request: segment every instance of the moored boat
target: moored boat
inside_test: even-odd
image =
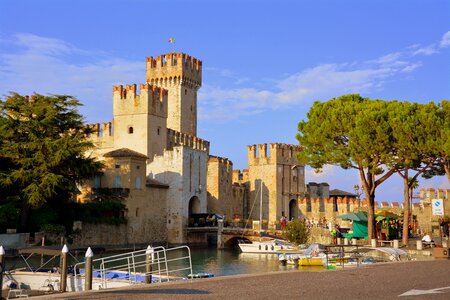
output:
[[[296,246],[286,241],[278,239],[269,239],[271,240],[256,241],[240,240],[238,245],[240,249],[243,253],[266,253],[271,254],[269,253],[275,254],[280,251],[285,250],[292,250],[296,249]]]
[[[150,248],[92,260],[92,289],[99,289],[123,287],[136,284],[164,282],[188,279],[182,274],[192,274],[192,265],[190,251],[187,245],[173,248],[166,249],[162,247]],[[62,250],[48,247],[33,247],[35,248],[20,249],[19,252],[24,260],[26,267],[9,270],[4,272],[3,288],[16,288],[20,289],[50,292],[59,290],[61,285],[61,272],[58,259]],[[69,268],[66,280],[66,291],[83,291],[85,287],[86,267],[84,262],[79,262]],[[30,266],[29,260],[33,254],[52,256],[48,261],[35,268]],[[186,259],[188,267],[182,267],[179,263]],[[56,267],[50,267],[53,260]],[[30,255],[24,257],[25,253]]]

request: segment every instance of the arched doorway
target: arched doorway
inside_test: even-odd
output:
[[[295,199],[291,199],[289,203],[289,220],[295,219],[298,218],[298,208],[297,201]]]
[[[192,214],[196,214],[200,213],[200,201],[198,197],[196,196],[194,196],[190,199],[189,204],[189,210],[188,212],[190,218]]]

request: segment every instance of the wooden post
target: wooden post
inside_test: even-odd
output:
[[[222,249],[224,248],[223,239],[223,235],[222,235],[224,224],[224,220],[222,219],[218,219],[218,224],[217,241],[217,249]]]
[[[371,239],[371,247],[375,247],[373,248],[377,247],[377,239]]]
[[[422,248],[422,240],[417,240],[419,241],[416,241],[417,250],[422,250],[423,246]]]
[[[393,248],[398,249],[399,247],[399,240],[395,239],[393,242]]]
[[[45,237],[44,235],[41,239],[41,246],[44,247],[45,245]],[[45,255],[41,254],[41,265],[45,264],[44,263],[44,256]]]
[[[0,246],[0,299],[4,299],[2,296],[3,288],[2,290],[3,284],[3,274],[5,266],[5,251],[3,247],[4,246]]]
[[[85,269],[85,291],[90,290],[92,290],[92,277],[93,269],[92,262],[94,254],[90,247],[89,247],[86,252],[85,255],[86,260]],[[75,270],[74,270],[75,272],[77,271]]]
[[[146,253],[146,268],[145,279],[145,283],[150,284],[151,284],[152,280],[152,266],[154,253],[154,249],[149,245],[147,248]]]
[[[67,263],[68,253],[69,251],[67,246],[65,244],[62,249],[61,257],[61,261],[60,284],[60,291],[62,292],[66,292],[67,282],[67,274],[68,272],[67,267]]]

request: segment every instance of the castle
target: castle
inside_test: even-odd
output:
[[[273,224],[283,215],[298,217],[298,196],[304,192],[304,168],[296,160],[296,154],[301,150],[299,146],[282,144],[254,145],[248,147],[249,168],[243,171],[233,170],[233,163],[226,158],[210,155],[209,142],[197,137],[197,92],[202,83],[202,61],[183,53],[170,53],[146,59],[146,79],[144,84],[136,84],[113,86],[113,122],[89,125],[95,133],[89,137],[97,147],[92,154],[105,162],[104,172],[96,176],[84,189],[80,199],[91,199],[108,189],[120,193],[125,203],[127,224],[126,243],[139,243],[165,241],[174,244],[185,243],[190,217],[194,214],[211,212],[232,217],[262,219]]]
[[[210,155],[210,142],[197,137],[197,93],[202,83],[202,61],[186,54],[174,52],[146,59],[146,79],[144,84],[136,84],[113,86],[113,122],[88,125],[94,130],[89,139],[97,146],[92,155],[105,162],[105,169],[83,187],[79,200],[88,201],[107,193],[123,199],[126,209],[124,217],[127,221],[125,228],[115,232],[114,241],[109,240],[103,243],[119,243],[125,244],[166,242],[172,244],[181,244],[187,242],[187,229],[190,225],[191,215],[202,213],[215,213],[241,219],[259,220],[265,228],[274,229],[282,215],[291,218],[329,216],[365,208],[361,203],[345,198],[328,199],[327,195],[316,201],[313,193],[306,191],[304,166],[296,160],[297,153],[302,150],[300,146],[276,143],[253,145],[248,146],[248,168],[244,170],[233,170],[233,164],[228,158]]]

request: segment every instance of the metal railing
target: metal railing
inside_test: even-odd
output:
[[[187,275],[192,274],[192,263],[190,250],[188,246],[181,246],[167,249],[163,247],[157,247],[119,254],[102,258],[92,260],[93,270],[93,279],[100,284],[99,288],[104,289],[117,286],[118,281],[123,285],[129,284],[130,285],[148,282],[166,282],[178,279],[184,279]],[[74,266],[75,291],[80,291],[84,290],[85,267],[85,262],[80,262]]]
[[[361,263],[361,259],[362,257],[359,251],[359,245],[327,245],[324,252],[326,256],[326,268],[332,263],[344,267],[347,263],[351,262],[355,262],[357,267],[359,267]]]

